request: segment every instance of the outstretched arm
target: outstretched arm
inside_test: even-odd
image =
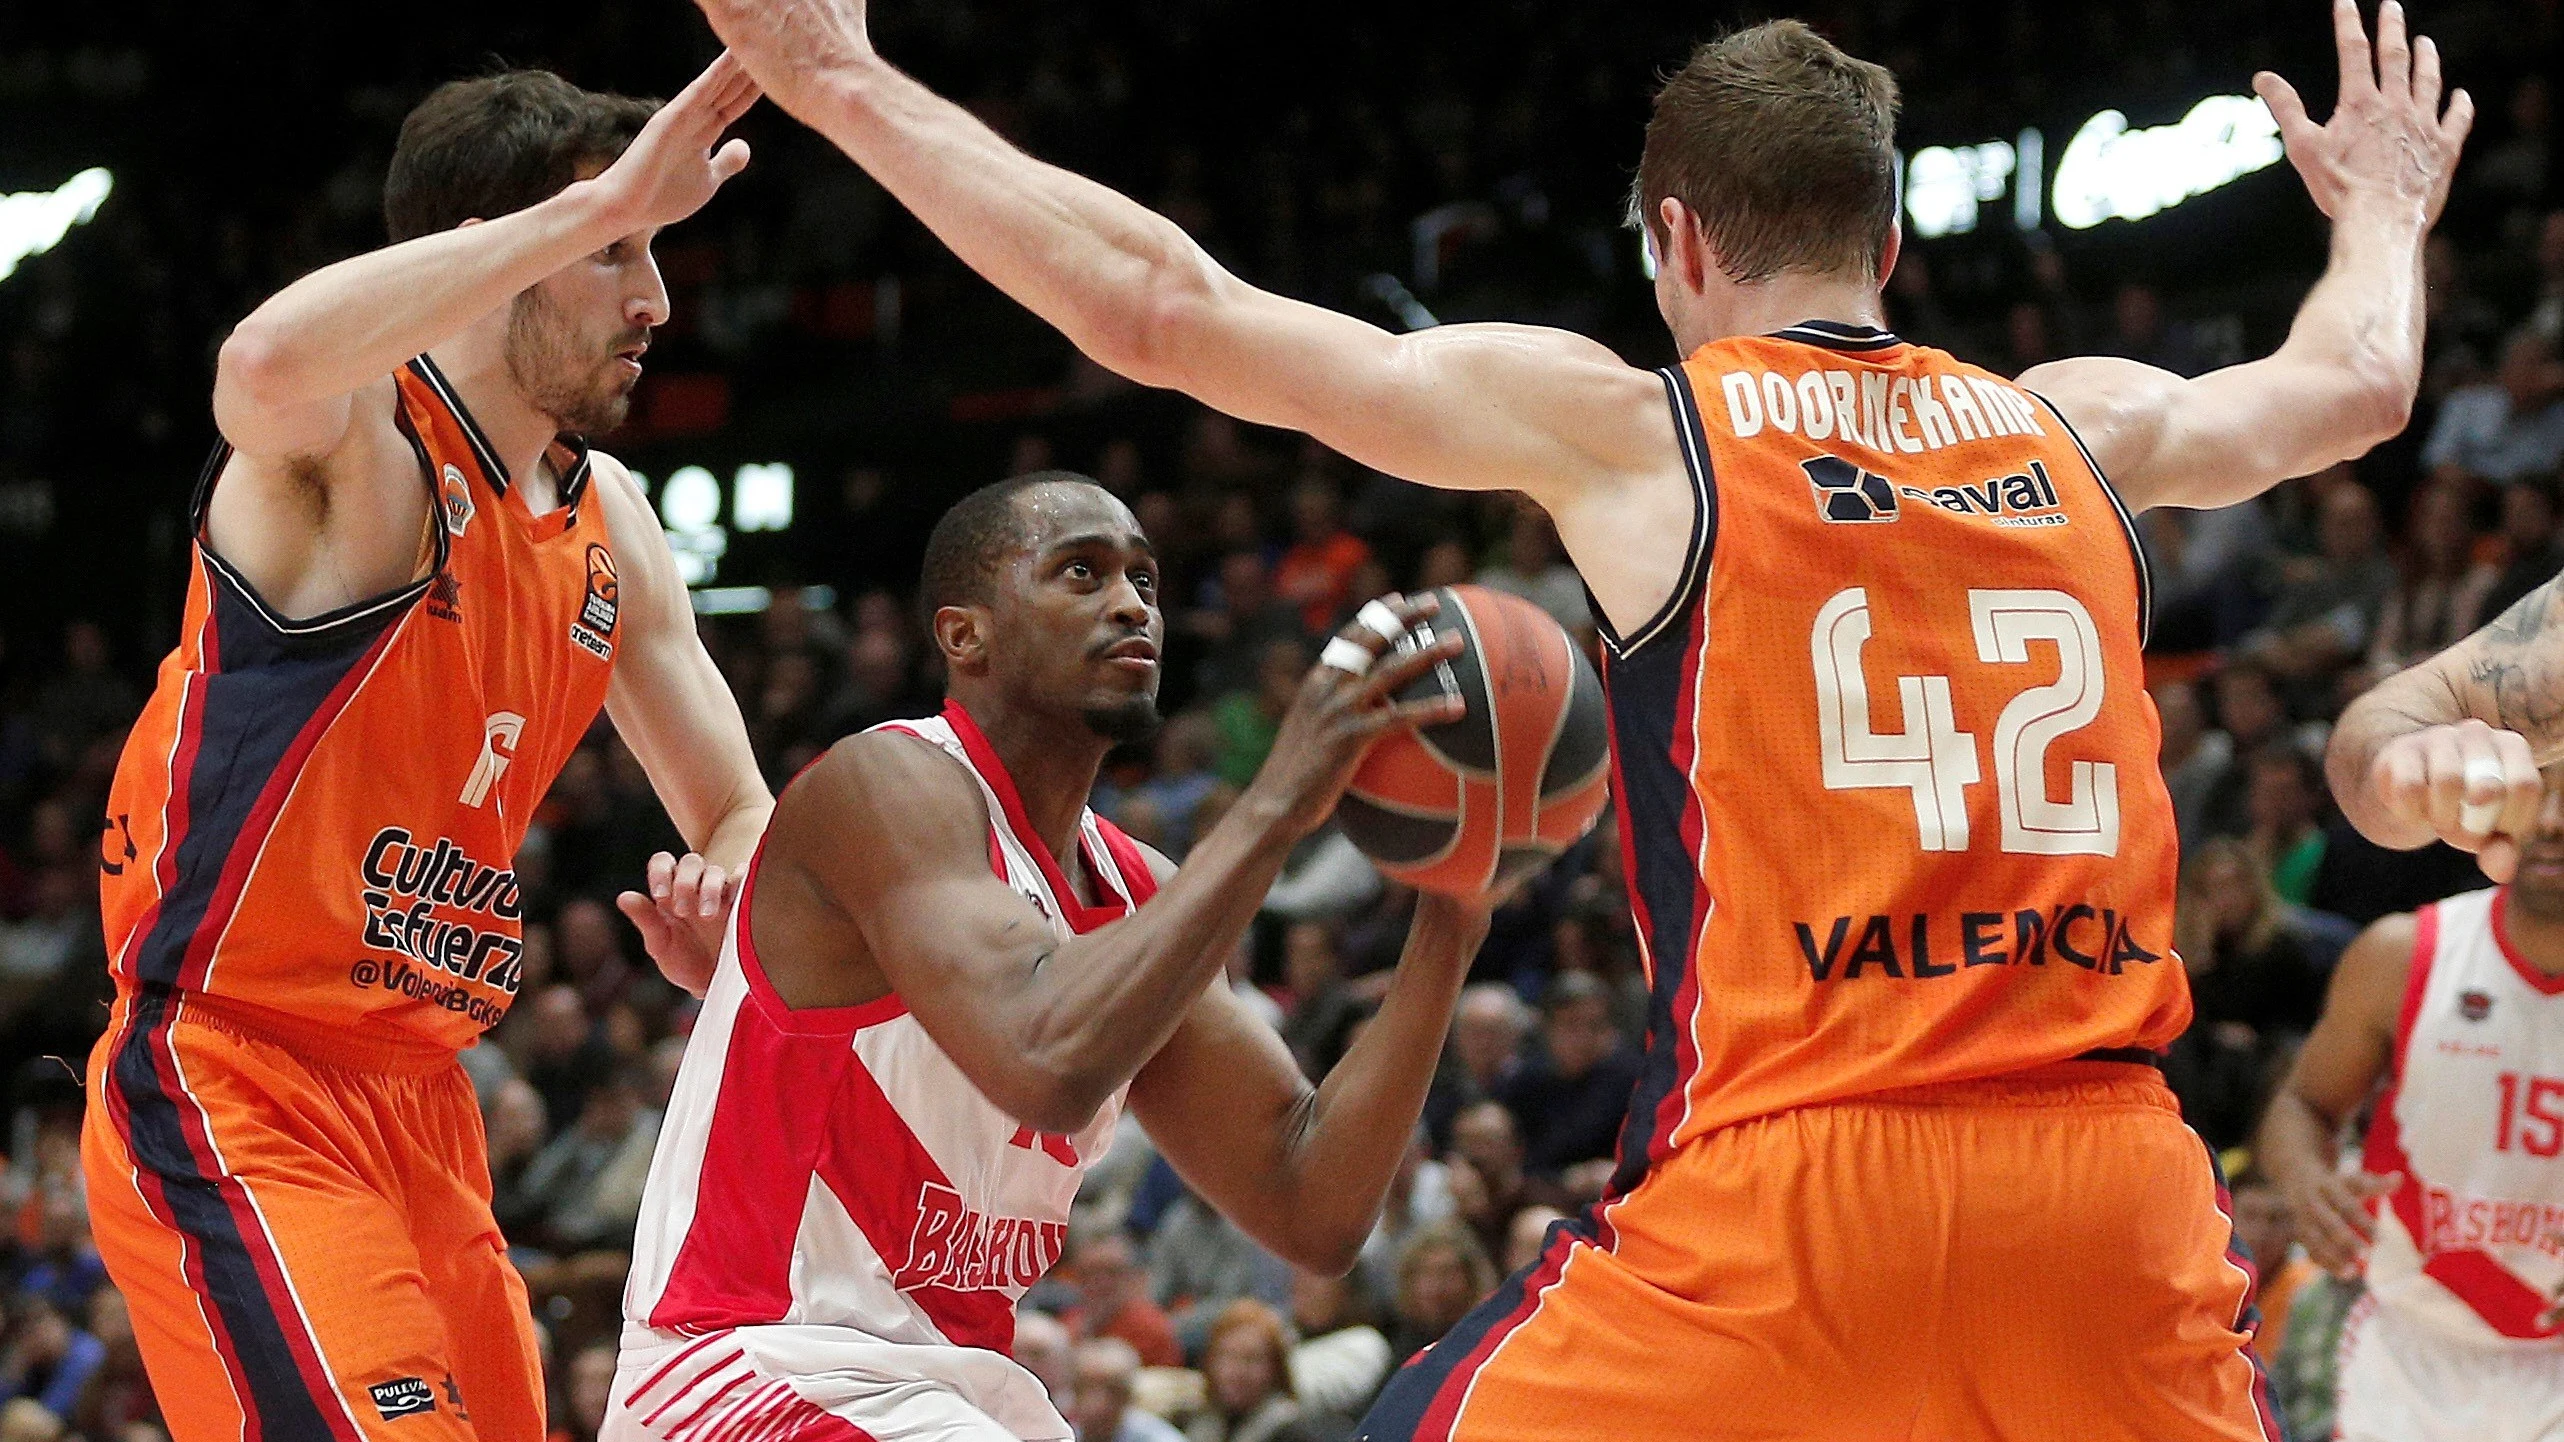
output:
[[[735,60],[725,54],[653,117],[618,160],[592,180],[574,183],[550,199],[510,215],[403,242],[316,270],[267,300],[234,328],[219,354],[214,399],[217,424],[235,449],[252,458],[314,457],[332,453],[350,428],[353,396],[583,255],[621,244],[691,214],[748,161],[745,142],[720,143],[721,132],[756,102],[758,90]]]
[[[1301,430],[1367,466],[1423,484],[1456,489],[1521,489],[1550,508],[1604,498],[1625,482],[1665,471],[1678,453],[1661,383],[1590,340],[1562,331],[1515,325],[1456,325],[1396,336],[1358,320],[1252,288],[1223,269],[1171,221],[1096,183],[1035,160],[874,53],[861,0],[700,0],[714,28],[782,107],[841,147],[970,266],[1059,330],[1097,363],[1146,385],[1179,389],[1215,408],[1253,422]]]
[[[2387,679],[2349,706],[2333,730],[2327,757],[2328,778],[2345,816],[2366,836],[2382,845],[2407,850],[2440,840],[2477,854],[2486,874],[2496,881],[2509,881],[2517,862],[2518,842],[2534,832],[2544,794],[2538,763],[2564,757],[2564,594],[2553,579],[2525,596],[2494,622],[2420,664]]]
[[[2421,375],[2423,324],[2422,243],[2439,215],[2474,108],[2468,95],[2457,90],[2442,113],[2440,57],[2428,37],[2408,44],[2402,6],[2390,0],[2381,9],[2374,55],[2354,0],[2334,0],[2341,80],[2335,114],[2319,127],[2285,79],[2263,72],[2254,85],[2280,123],[2287,154],[2333,226],[2329,266],[2300,309],[2285,343],[2271,356],[2190,379],[2124,359],[2078,358],[2035,367],[2020,378],[2062,410],[2130,505],[2214,508],[2252,497],[2282,480],[2357,457],[2404,429]]]
[[[1369,1235],[1424,1105],[1462,983],[1489,925],[1487,906],[1420,896],[1406,947],[1380,1009],[1322,1083],[1312,1087],[1281,1040],[1223,987],[1213,986],[1134,1081],[1129,1104],[1149,1136],[1196,1191],[1268,1249],[1304,1268],[1331,1274],[1348,1270]]]

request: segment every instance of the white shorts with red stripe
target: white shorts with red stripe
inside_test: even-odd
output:
[[[2371,1295],[2358,1302],[2345,1326],[2340,1353],[2335,1435],[2343,1442],[2556,1442],[2564,1437],[2564,1349],[2553,1345],[2490,1345],[2462,1340],[2382,1305]]]
[[[1011,1359],[986,1349],[883,1342],[847,1328],[821,1325],[761,1325],[693,1337],[628,1327],[600,1442],[1013,1442],[1067,1442],[1072,1435],[1038,1380]]]

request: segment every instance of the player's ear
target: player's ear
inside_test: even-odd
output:
[[[1901,220],[1892,220],[1879,261],[1877,273],[1879,283],[1883,286],[1893,274],[1902,252],[1902,233]]]
[[[986,669],[989,612],[978,606],[947,606],[939,609],[933,619],[933,634],[949,668],[960,672],[973,673]]]
[[[1660,270],[1670,274],[1684,289],[1697,293],[1706,289],[1709,272],[1718,265],[1704,230],[1696,217],[1682,201],[1668,195],[1659,202],[1659,218],[1666,249],[1658,258]]]

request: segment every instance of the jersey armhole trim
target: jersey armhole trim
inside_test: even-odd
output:
[[[2415,939],[2404,992],[2399,1004],[2390,1059],[2390,1085],[2399,1086],[2405,1074],[2405,1055],[2428,988],[2438,946],[2441,906],[2435,902],[2417,910]]]
[[[2034,397],[2056,419],[2086,465],[2120,522],[2130,550],[2136,577],[2140,648],[2150,645],[2153,614],[2153,588],[2150,565],[2143,546],[2134,513],[2127,506],[2072,424],[2051,399],[2026,387],[2019,387],[2023,393]]]
[[[1716,539],[1718,521],[1715,482],[1703,425],[1691,387],[1679,367],[1666,367],[1658,372],[1666,388],[1694,500],[1692,523],[1684,563],[1671,594],[1657,612],[1625,639],[1619,637],[1587,586],[1588,601],[1601,639],[1614,657],[1627,659],[1664,632],[1698,600],[1705,589]]]
[[[395,589],[296,621],[275,610],[246,578],[212,546],[206,529],[214,487],[235,451],[228,441],[217,441],[200,476],[189,510],[191,539],[210,572],[247,604],[258,618],[277,635],[306,642],[403,609],[427,593],[450,560],[450,537],[444,524],[436,471],[422,442],[396,396],[394,420],[416,452],[430,500],[429,521],[435,532],[436,565],[426,574]]]

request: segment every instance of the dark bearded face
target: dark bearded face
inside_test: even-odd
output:
[[[578,318],[556,305],[540,284],[521,293],[512,304],[505,354],[511,378],[531,405],[553,418],[560,430],[585,437],[600,436],[617,428],[628,415],[631,393],[640,373],[631,362],[648,342],[649,330],[625,325],[619,315],[612,325],[581,327]]]

